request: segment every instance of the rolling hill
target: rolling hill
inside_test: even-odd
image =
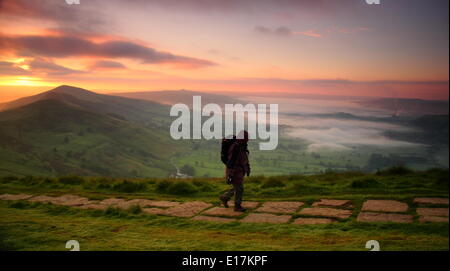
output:
[[[160,129],[167,126],[170,121],[168,114],[168,107],[160,104],[132,99],[98,94],[85,90],[68,86],[61,86],[47,92],[15,101],[3,105],[3,110],[0,114],[0,174],[56,176],[75,174],[86,176],[145,177],[165,177],[175,170],[169,160],[172,155],[185,149],[184,145],[171,139],[167,129]]]

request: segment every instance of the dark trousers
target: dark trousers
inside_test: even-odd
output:
[[[234,196],[235,198],[235,206],[240,206],[242,202],[242,200],[244,189],[243,182],[240,182],[236,183],[232,183],[233,187],[227,191],[221,196],[228,201],[229,200]]]

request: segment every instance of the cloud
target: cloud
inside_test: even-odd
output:
[[[28,19],[35,19],[55,23],[58,28],[66,29],[66,31],[101,32],[105,30],[105,27],[111,27],[111,21],[101,13],[101,10],[97,5],[95,1],[85,1],[79,5],[69,5],[63,0],[52,1],[46,0],[35,0],[31,1],[27,0],[0,0],[0,11],[3,17],[4,16],[20,17]]]
[[[36,58],[28,62],[28,64],[30,68],[33,73],[46,73],[47,75],[58,76],[71,74],[80,73],[84,73],[84,71],[76,70],[72,69],[56,64],[50,60],[48,60],[41,58]]]
[[[286,27],[282,26],[279,27],[274,29],[273,30],[267,27],[261,26],[256,26],[254,29],[255,32],[266,35],[274,35],[278,36],[285,37],[292,35],[292,30]]]
[[[127,67],[121,63],[116,61],[103,60],[99,60],[95,62],[89,67],[92,69],[126,69]]]
[[[274,30],[274,34],[281,36],[289,36],[293,33],[292,32],[289,28],[285,27],[279,27]]]
[[[294,32],[295,35],[302,35],[315,38],[319,38],[323,37],[323,35],[319,33],[314,30],[309,30],[305,31],[302,31],[304,32],[298,31],[299,32]]]
[[[136,5],[143,9],[144,6],[153,7],[158,7],[173,10],[205,12],[232,13],[240,12],[243,13],[249,13],[264,12],[262,13],[272,12],[278,10],[299,11],[304,10],[321,12],[330,10],[331,11],[337,8],[344,8],[358,0],[342,0],[338,1],[332,0],[244,0],[246,1],[238,0],[182,0],[184,1],[176,0],[135,0],[133,1],[127,1],[127,5]],[[120,0],[114,0],[117,2]]]
[[[31,73],[27,70],[22,68],[17,64],[13,62],[0,61],[0,75],[5,76],[15,76],[28,75]]]
[[[59,36],[44,36],[28,35],[26,36],[0,36],[0,51],[14,51],[17,55],[24,56],[33,56],[54,58],[75,57],[121,58],[125,58],[137,60],[149,64],[169,64],[177,68],[198,68],[217,65],[210,61],[172,54],[167,52],[161,52],[149,47],[125,40],[110,40],[98,43],[85,39],[77,37]]]
[[[271,34],[272,32],[272,30],[266,27],[262,26],[255,26],[254,30],[259,33],[264,34]]]
[[[269,35],[275,35],[284,37],[288,36],[297,35],[301,35],[314,38],[321,38],[327,35],[335,33],[336,34],[353,34],[357,33],[362,32],[372,31],[373,29],[366,27],[338,27],[334,26],[329,28],[325,30],[321,30],[321,31],[313,29],[302,31],[294,31],[287,27],[281,26],[277,28],[272,29],[264,26],[258,26],[254,27],[254,31],[260,34]]]
[[[366,32],[371,31],[374,29],[367,27],[332,27],[332,28],[327,31],[330,32],[335,32],[343,34],[352,34],[360,32]]]

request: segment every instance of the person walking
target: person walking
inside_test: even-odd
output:
[[[244,190],[244,177],[250,175],[249,153],[248,148],[248,138],[249,140],[248,132],[244,130],[239,133],[235,142],[231,144],[228,150],[227,156],[228,156],[225,173],[228,182],[232,184],[233,187],[220,196],[220,199],[224,207],[228,208],[228,202],[234,195],[234,210],[240,212],[245,212],[246,210],[242,205],[242,201]]]

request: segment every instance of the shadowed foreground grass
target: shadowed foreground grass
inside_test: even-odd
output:
[[[111,210],[104,211],[82,210],[48,204],[32,204],[25,202],[0,202],[0,245],[2,250],[65,250],[65,242],[74,239],[80,242],[81,250],[230,250],[365,250],[365,243],[369,240],[379,240],[382,250],[448,250],[448,223],[418,224],[396,224],[388,223],[368,224],[352,222],[346,222],[329,225],[291,225],[249,224],[236,222],[223,224],[178,218],[137,214],[133,214],[127,211]]]

